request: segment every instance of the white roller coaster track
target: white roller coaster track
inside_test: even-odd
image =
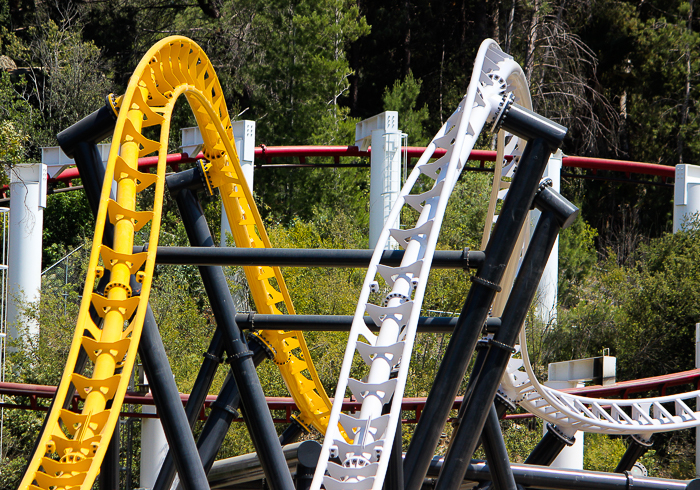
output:
[[[540,384],[535,377],[528,355],[525,330],[520,334],[520,358],[511,358],[499,390],[501,394],[537,416],[557,426],[558,430],[570,436],[579,431],[602,433],[614,435],[639,435],[648,440],[652,433],[672,431],[700,426],[700,391],[695,391],[667,396],[639,399],[602,399],[573,395],[549,388]]]
[[[433,255],[448,198],[485,123],[495,120],[507,93],[512,91],[510,78],[522,78],[522,70],[512,57],[503,53],[494,41],[486,40],[478,53],[467,94],[454,112],[429,145],[405,183],[387,221],[393,224],[406,203],[421,213],[414,228],[403,230],[383,228],[362,288],[341,370],[327,432],[311,488],[317,490],[323,485],[328,490],[378,490],[382,487],[397,424],[419,315]],[[381,254],[390,235],[407,251],[400,267],[378,265]],[[360,412],[354,416],[341,413],[342,400],[348,387],[362,404]],[[349,377],[356,350],[369,367],[369,374],[363,382]],[[377,275],[381,276],[391,290],[380,305],[369,303],[370,292],[378,290]],[[421,174],[434,179],[434,185],[428,192],[410,194]],[[366,313],[381,327],[378,335],[372,334],[362,319]],[[428,162],[437,147],[447,149],[446,154],[433,163]],[[338,428],[338,423],[353,442],[348,444]],[[518,90],[516,97],[529,99],[529,93]],[[383,406],[391,401],[390,413],[382,415]],[[390,380],[390,373],[398,365],[398,376]],[[338,457],[342,464],[329,461]],[[367,342],[358,340],[361,335]]]
[[[571,437],[577,431],[613,434],[639,435],[646,440],[655,432],[671,431],[700,426],[700,391],[653,398],[625,400],[615,399],[598,399],[569,394],[541,385],[536,379],[528,354],[526,340],[526,330],[523,326],[516,349],[520,356],[511,358],[499,390],[502,395],[537,416],[557,426],[558,430]],[[508,145],[503,145],[503,131],[499,136],[497,162],[502,162],[503,170],[497,165],[482,246],[483,250],[489,238],[492,223],[496,221],[495,210],[497,200],[505,197],[509,184],[503,177],[511,177],[522,152],[521,142],[516,138],[512,138]],[[517,245],[502,282],[503,292],[497,296],[492,311],[493,316],[500,316],[512,284],[519,261],[518,256],[526,247],[529,235],[529,219],[520,236],[521,244]],[[527,82],[521,71],[509,80],[509,89],[513,91],[519,104],[531,110],[531,101]],[[503,159],[504,155],[513,155],[510,163]]]

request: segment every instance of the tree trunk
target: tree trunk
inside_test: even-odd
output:
[[[537,33],[540,20],[540,12],[541,0],[534,0],[532,14],[530,20],[530,24],[528,32],[528,44],[525,65],[525,74],[529,84],[530,82],[534,66],[534,59],[537,42]]]
[[[681,113],[680,125],[677,138],[677,147],[678,163],[683,165],[684,139],[684,130],[688,120],[689,112],[691,85],[692,68],[691,61],[691,52],[689,44],[686,42],[685,48],[686,70],[685,90]],[[690,0],[687,22],[687,26],[688,36],[692,35],[693,0]]]
[[[410,45],[411,37],[411,4],[410,0],[405,0],[404,5],[404,23],[406,30],[404,41],[404,59],[403,74],[404,78],[408,75],[411,68],[411,49]]]
[[[516,2],[518,0],[511,0],[511,6],[508,17],[506,26],[505,41],[504,46],[505,52],[510,54],[511,43],[513,32],[513,27],[515,14]]]

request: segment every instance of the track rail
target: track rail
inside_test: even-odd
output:
[[[394,223],[405,204],[421,213],[412,229],[401,230],[385,227],[380,236],[362,288],[341,370],[330,421],[311,488],[315,490],[323,486],[327,489],[380,490],[383,485],[400,410],[416,329],[431,263],[448,199],[485,123],[496,118],[508,89],[508,80],[512,73],[521,71],[519,66],[492,41],[487,39],[479,50],[467,94],[420,158],[401,191],[386,223]],[[381,266],[379,261],[385,245],[391,236],[407,251],[399,267]],[[360,411],[353,416],[341,413],[343,396],[348,388],[362,404]],[[369,375],[361,381],[349,377],[356,351],[369,368]],[[380,304],[370,303],[370,294],[379,290],[381,280],[389,289]],[[376,324],[381,326],[379,334],[375,335],[368,329],[363,319],[365,314],[371,316]],[[421,175],[433,180],[432,188],[425,193],[422,184],[416,185]],[[338,423],[353,440],[349,445],[339,433]],[[439,147],[446,153],[433,163],[428,163]],[[390,405],[389,414],[383,414],[384,405]],[[341,464],[330,461],[339,457]],[[419,193],[411,194],[415,186]]]
[[[520,357],[512,357],[498,392],[535,415],[555,425],[568,435],[573,435],[576,431],[580,431],[618,435],[639,435],[648,440],[652,433],[672,431],[700,426],[700,390],[677,394],[657,397],[628,399],[613,399],[595,398],[571,392],[555,390],[542,385],[537,381],[528,356],[525,329],[520,335]]]
[[[62,378],[35,451],[19,489],[90,489],[98,473],[117,421],[132,371],[148,302],[160,227],[169,130],[172,111],[179,96],[184,95],[191,107],[202,132],[212,185],[221,187],[224,203],[238,245],[242,247],[270,247],[269,241],[249,190],[243,179],[233,140],[231,125],[221,87],[212,65],[200,47],[188,38],[173,36],[160,41],[148,51],[131,77],[126,93],[114,105],[118,115],[103,185],[85,286],[73,340]],[[274,332],[264,337],[302,414],[300,422],[324,430],[331,404],[322,389],[302,336],[297,332]],[[250,267],[245,270],[260,313],[281,313],[278,305],[284,303],[287,313],[293,313],[293,307],[278,268]],[[71,385],[75,387],[81,399],[78,413],[62,409]],[[148,232],[149,252],[133,253],[134,237],[141,229]],[[139,171],[139,158],[157,153],[156,174]],[[86,377],[76,372],[76,362],[81,348],[85,349],[91,360]],[[114,243],[103,244],[104,227],[108,219],[114,226]],[[108,271],[109,280],[103,294],[95,290],[97,280]],[[133,278],[142,283],[140,296],[134,296],[129,285]],[[97,325],[88,312],[95,307],[101,319]],[[113,184],[116,188],[116,199],[109,198]],[[278,284],[277,290],[269,282],[273,277]]]

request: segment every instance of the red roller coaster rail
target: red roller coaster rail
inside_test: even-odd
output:
[[[694,390],[700,389],[700,368],[682,372],[637,380],[619,382],[608,386],[592,386],[562,391],[595,398],[627,398],[631,395],[638,393],[657,392],[662,396],[667,394],[667,390],[672,387],[691,385]],[[39,399],[52,399],[57,388],[52,386],[11,383],[0,383],[0,395],[20,398],[12,402],[6,401],[0,404],[1,408],[46,411],[48,407],[40,404]],[[291,397],[267,397],[268,409],[277,412],[273,420],[277,423],[291,422],[291,416],[297,408]],[[416,423],[426,403],[426,398],[403,398],[402,411],[414,413],[411,417],[404,419],[403,423]],[[155,405],[151,395],[135,392],[127,392],[123,405]],[[347,398],[343,405],[343,410],[354,411],[361,409],[361,403]],[[156,414],[144,414],[132,411],[126,411],[121,414],[126,417],[155,418]],[[211,395],[206,398],[205,406],[200,415],[202,419],[206,418],[206,411],[216,399],[216,395]],[[531,413],[507,415],[506,419],[517,419],[533,417]],[[453,409],[459,409],[463,398],[458,397],[453,405]],[[73,399],[73,408],[77,410],[79,399],[76,395]],[[189,395],[180,394],[183,405],[187,402]]]

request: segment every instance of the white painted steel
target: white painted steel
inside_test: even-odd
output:
[[[317,490],[323,485],[326,489],[378,490],[382,488],[400,410],[419,315],[434,251],[448,198],[485,123],[495,118],[503,98],[510,90],[509,81],[512,75],[522,76],[522,70],[512,58],[501,51],[495,41],[487,40],[482,45],[477,56],[468,91],[456,110],[431,142],[408,178],[386,222],[393,223],[406,203],[421,213],[413,228],[401,230],[384,227],[377,244],[362,288],[340,374],[328,428],[311,488]],[[406,250],[400,267],[378,265],[385,244],[391,236]],[[370,368],[367,378],[363,382],[349,377],[356,349]],[[353,415],[341,414],[342,401],[348,387],[362,404],[360,414]],[[381,305],[369,302],[370,291],[377,289],[377,275],[381,276],[390,290]],[[410,194],[421,173],[435,180],[431,190],[418,194]],[[367,328],[363,319],[366,313],[382,328],[376,336]],[[448,152],[434,163],[427,163],[437,147],[445,148]],[[392,400],[389,414],[382,415],[382,406]],[[390,380],[391,369],[398,366],[398,376]],[[352,442],[348,443],[341,433],[339,423]],[[341,466],[328,460],[335,457],[340,458]],[[361,335],[367,342],[358,341]]]
[[[674,201],[673,212],[673,233],[675,233],[683,227],[687,219],[694,214],[700,213],[700,166],[684,164],[680,164],[675,167]]]
[[[139,482],[140,487],[144,489],[151,489],[153,488],[169,448],[160,418],[142,418],[141,441],[140,469]],[[142,405],[142,413],[153,414],[157,413],[156,407],[152,405]]]
[[[560,429],[569,433],[580,431],[621,435],[639,435],[648,440],[652,433],[671,431],[700,426],[700,413],[691,407],[700,406],[700,391],[642,399],[606,399],[585,397],[566,393],[544,386],[537,381],[528,356],[525,329],[520,334],[520,358],[511,358],[499,391],[509,399],[539,417],[555,425]]]
[[[54,147],[42,147],[42,163],[46,164],[48,168],[48,175],[51,179],[57,176],[67,167],[75,165],[74,159],[68,157],[58,145]],[[96,145],[100,154],[102,162],[106,165],[109,154],[111,143],[102,143]]]
[[[557,311],[558,285],[558,260],[559,238],[557,237],[542,275],[537,291],[534,303],[535,313],[540,321],[545,325],[556,325]],[[559,193],[560,188],[562,160],[563,156],[562,152],[559,148],[550,158],[542,178],[549,178],[552,182],[552,188]],[[538,209],[534,209],[531,213],[531,229],[533,232],[541,214]]]
[[[241,170],[251,192],[253,192],[255,147],[256,123],[250,120],[241,120],[232,122],[232,129],[236,146],[236,150],[240,159]],[[189,157],[195,158],[201,151],[203,146],[203,139],[199,127],[181,128],[181,144],[180,148],[183,153],[187,153]],[[223,204],[221,205],[220,238],[220,246],[224,247],[227,246],[227,237],[231,232],[230,225]]]
[[[695,457],[696,465],[696,478],[700,478],[700,425],[696,430],[696,453]],[[700,369],[700,323],[696,323],[696,338],[695,361],[695,367]]]
[[[374,249],[385,226],[394,204],[401,190],[401,179],[402,173],[401,160],[402,134],[398,126],[398,111],[387,111],[356,123],[356,145],[366,149],[367,144],[371,141],[371,150],[370,161],[371,165],[370,196],[369,248]],[[400,249],[395,239],[390,238],[385,247],[387,249]],[[396,220],[388,224],[390,228],[400,228],[400,217],[396,216]]]
[[[256,125],[255,121],[245,120],[232,122],[232,128],[237,152],[239,156],[241,169],[246,182],[252,194],[253,193],[254,173],[255,144]],[[220,225],[221,227],[220,246],[227,246],[227,238],[231,233],[230,224],[222,202],[221,209],[221,218]]]
[[[38,163],[16,165],[9,170],[10,178],[10,220],[8,266],[8,291],[7,322],[8,338],[18,338],[20,328],[24,328],[29,336],[38,339],[39,331],[39,323],[37,319],[31,319],[23,313],[29,305],[38,303],[40,297],[43,218],[43,209],[45,205],[47,172],[46,165]]]

